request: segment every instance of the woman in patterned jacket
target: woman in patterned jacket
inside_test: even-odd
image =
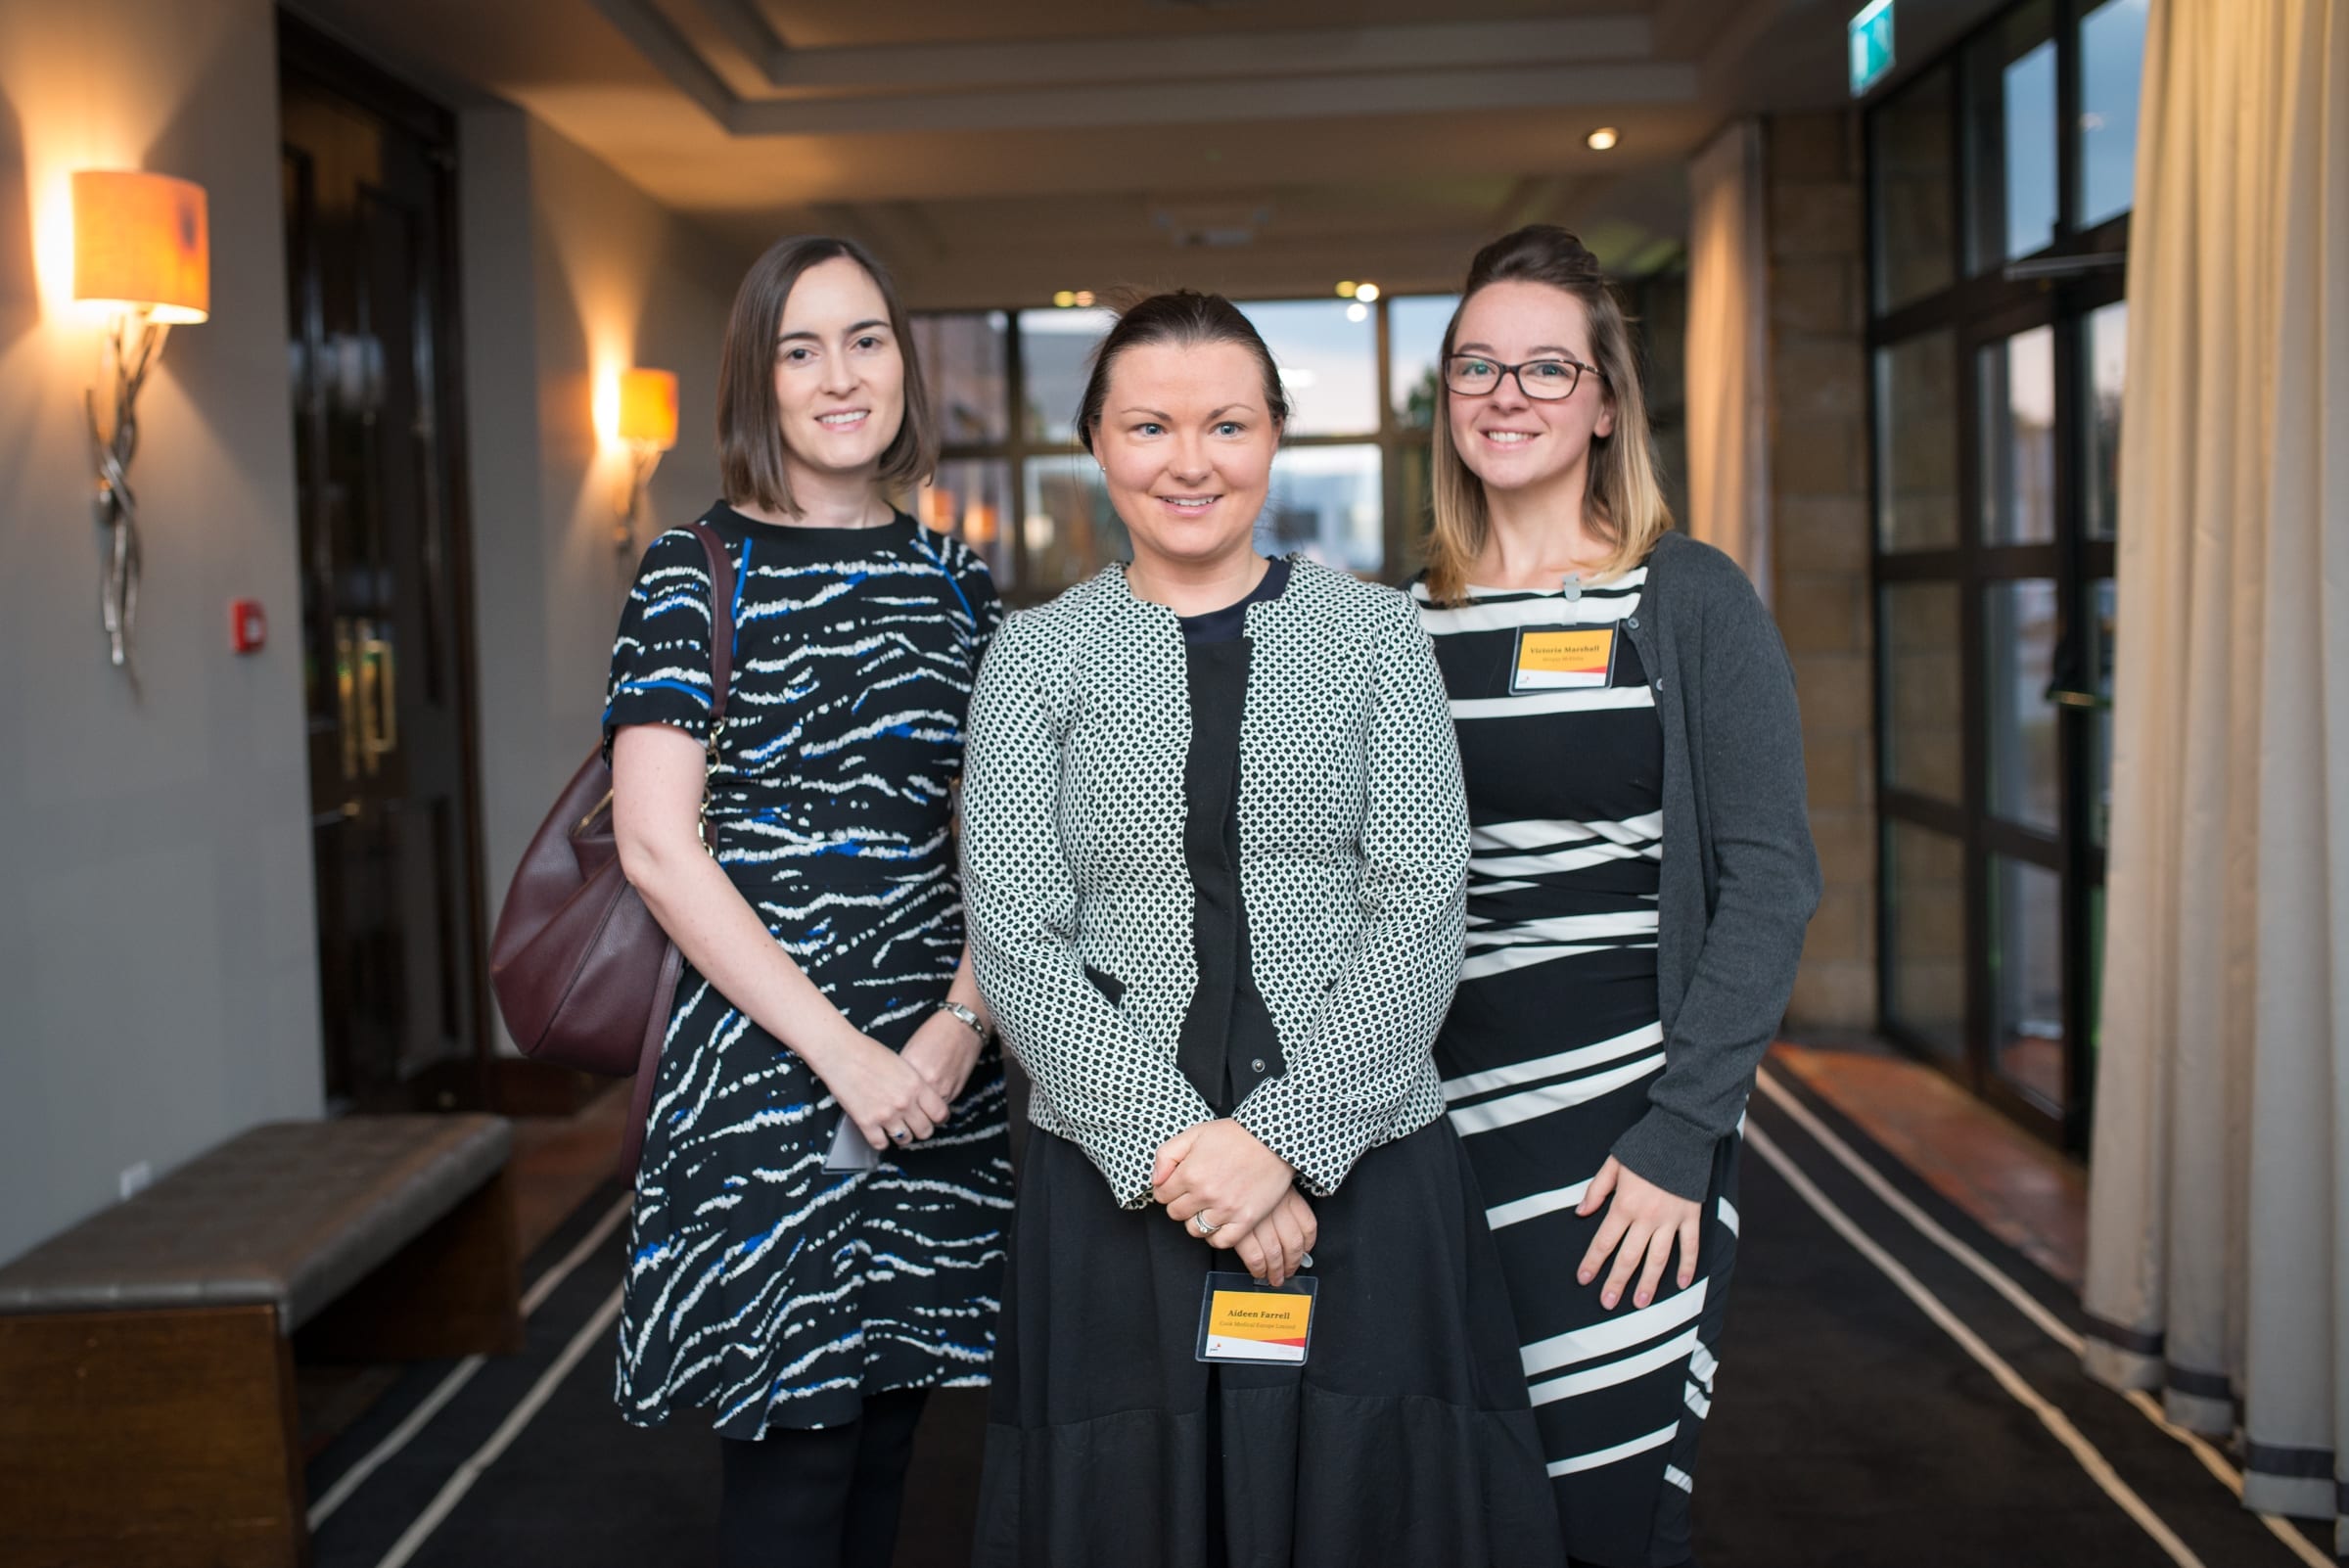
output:
[[[887,1568],[905,1469],[927,1389],[987,1382],[1010,1189],[1002,1079],[969,965],[949,842],[950,799],[973,674],[999,614],[985,566],[956,540],[934,538],[888,499],[927,474],[936,448],[911,338],[885,273],[853,244],[821,238],[781,241],[752,267],[735,300],[720,362],[718,432],[725,498],[703,517],[727,550],[734,581],[732,680],[721,734],[711,733],[711,580],[696,533],[675,529],[652,542],[621,619],[605,720],[623,870],[687,960],[660,1062],[634,1204],[616,1391],[625,1419],[646,1426],[690,1413],[723,1438],[722,1562]],[[878,1152],[858,1171],[835,1154],[836,1135]]]
[[[1559,1548],[1493,1247],[1429,1055],[1459,967],[1466,826],[1451,724],[1429,646],[1405,597],[1302,558],[1267,560],[1252,547],[1287,405],[1271,356],[1243,314],[1220,297],[1182,293],[1146,299],[1125,313],[1098,349],[1077,427],[1131,537],[1134,558],[1004,623],[973,695],[962,860],[979,976],[1008,1043],[1036,1083],[987,1448],[976,1561],[985,1565],[1555,1564]],[[1318,1282],[1304,1362],[1208,1361],[1207,1278],[1236,1262],[1264,1283]]]

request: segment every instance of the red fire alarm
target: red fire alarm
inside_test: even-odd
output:
[[[251,654],[263,649],[266,639],[266,620],[262,605],[257,600],[240,599],[232,602],[230,607],[233,650],[240,655]]]

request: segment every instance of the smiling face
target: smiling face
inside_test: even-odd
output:
[[[1514,376],[1502,376],[1494,392],[1481,395],[1446,394],[1450,435],[1465,466],[1493,492],[1534,495],[1550,488],[1581,494],[1592,438],[1613,434],[1615,410],[1597,374],[1586,368],[1570,396],[1555,400],[1529,398]],[[1480,289],[1463,304],[1451,351],[1512,364],[1541,359],[1570,358],[1595,365],[1588,309],[1571,292],[1544,283],[1510,279]]]
[[[1190,571],[1213,566],[1251,548],[1254,526],[1265,504],[1281,426],[1267,412],[1263,369],[1256,356],[1238,343],[1215,342],[1192,346],[1156,342],[1124,348],[1111,364],[1092,449],[1104,472],[1110,501],[1131,534],[1137,564],[1174,566]]]
[[[904,359],[882,293],[870,275],[852,259],[838,255],[808,268],[796,281],[782,310],[775,349],[774,388],[787,472],[796,487],[809,479],[870,478],[904,421]]]

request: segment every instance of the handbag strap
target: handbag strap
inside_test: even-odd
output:
[[[723,721],[729,689],[734,648],[734,571],[722,539],[709,524],[697,520],[691,526],[706,553],[712,591],[712,630],[713,677],[711,715],[714,733]]]

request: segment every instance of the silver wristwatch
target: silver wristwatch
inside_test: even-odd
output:
[[[938,1004],[937,1010],[951,1015],[967,1026],[979,1036],[982,1044],[986,1043],[990,1037],[989,1026],[975,1010],[961,1003],[948,1000]]]

